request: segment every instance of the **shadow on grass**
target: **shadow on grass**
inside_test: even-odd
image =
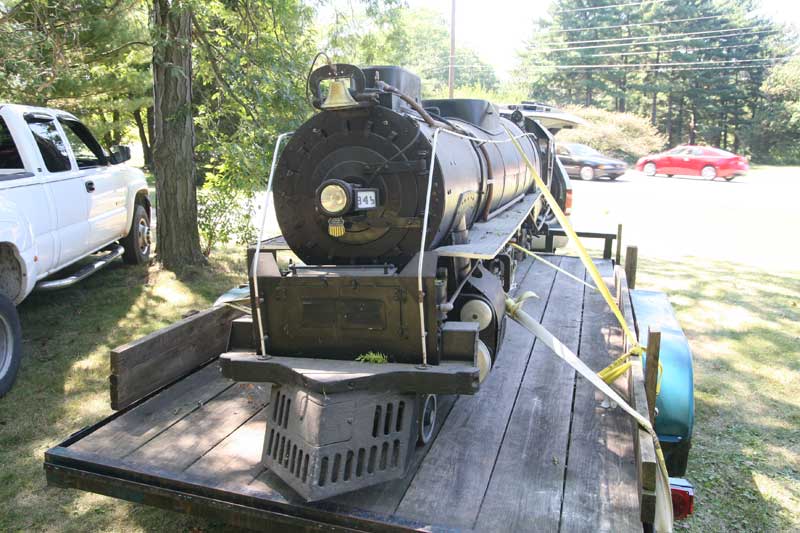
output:
[[[216,252],[207,268],[183,273],[180,278],[155,266],[127,266],[118,261],[98,273],[70,288],[50,293],[34,293],[19,307],[23,336],[23,362],[16,386],[0,403],[0,496],[4,509],[0,516],[0,531],[72,530],[76,531],[141,529],[140,520],[148,521],[152,529],[172,531],[191,528],[200,521],[152,509],[136,508],[116,500],[78,491],[47,488],[42,468],[43,453],[78,430],[110,414],[108,384],[110,350],[169,324],[191,309],[204,309],[222,292],[245,280],[244,253],[239,247]]]
[[[800,276],[791,272],[769,272],[738,264],[699,258],[687,258],[681,262],[640,260],[638,287],[667,291],[693,349],[695,370],[696,421],[687,477],[696,484],[696,514],[683,525],[697,531],[791,531],[800,527],[800,364],[797,357],[800,343]]]

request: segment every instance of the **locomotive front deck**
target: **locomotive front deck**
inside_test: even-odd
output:
[[[260,462],[269,407],[269,385],[236,383],[221,376],[215,360],[92,427],[82,430],[46,453],[45,468],[49,485],[80,489],[260,530],[369,531],[444,530],[505,531],[642,531],[642,522],[652,522],[655,466],[652,444],[630,419],[513,321],[509,321],[506,340],[496,366],[475,396],[441,397],[436,437],[424,448],[419,448],[403,478],[319,502],[306,503]],[[526,310],[578,354],[594,370],[601,369],[623,352],[626,341],[600,294],[538,262],[527,260],[518,267],[516,292],[532,290],[540,297],[526,302]],[[609,260],[596,262],[612,290],[616,290],[629,323],[634,324],[624,273]],[[642,412],[647,413],[639,361],[614,385]],[[554,255],[551,259],[576,276],[589,279],[578,258]]]

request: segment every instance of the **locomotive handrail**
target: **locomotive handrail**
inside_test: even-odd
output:
[[[267,219],[270,200],[270,195],[279,152],[282,144],[284,140],[294,134],[294,131],[281,133],[277,138],[267,184],[266,194],[264,204],[263,216],[256,245],[256,249],[251,266],[251,273],[254,285],[254,292],[256,315],[256,320],[259,330],[259,342],[261,350],[261,354],[263,358],[268,358],[265,348],[263,325],[261,315],[261,307],[259,298],[257,267]]]
[[[429,168],[427,189],[420,247],[417,270],[417,284],[418,292],[417,297],[419,308],[422,356],[423,361],[420,368],[427,368],[427,346],[426,342],[427,332],[425,327],[424,296],[422,277],[422,272],[426,241],[433,176],[435,168],[435,158],[439,134],[443,132],[453,136],[484,144],[501,144],[514,141],[524,137],[535,137],[534,133],[527,133],[501,140],[483,139],[444,128],[438,126],[433,133],[431,160]]]

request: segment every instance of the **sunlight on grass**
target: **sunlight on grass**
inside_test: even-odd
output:
[[[23,365],[15,388],[0,403],[0,500],[8,503],[0,516],[0,531],[100,531],[185,530],[208,525],[205,521],[147,508],[131,506],[121,501],[81,492],[47,488],[42,470],[43,453],[78,429],[94,423],[110,413],[108,383],[110,350],[174,322],[191,309],[205,309],[219,294],[244,281],[244,251],[239,246],[215,250],[209,266],[184,272],[180,277],[156,267],[127,267],[118,262],[74,287],[53,293],[34,293],[19,308],[23,330]]]
[[[800,272],[783,270],[779,264],[772,272],[740,264],[688,256],[681,261],[645,260],[640,263],[638,287],[667,291],[689,340],[695,357],[696,423],[687,477],[696,485],[696,514],[682,525],[694,531],[795,531],[800,529],[800,444],[800,364],[797,359],[800,342],[800,314],[796,305],[800,298]]]

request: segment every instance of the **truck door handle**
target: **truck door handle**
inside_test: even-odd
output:
[[[95,185],[93,181],[86,181],[85,184],[85,188],[88,193],[94,192],[95,190]]]

